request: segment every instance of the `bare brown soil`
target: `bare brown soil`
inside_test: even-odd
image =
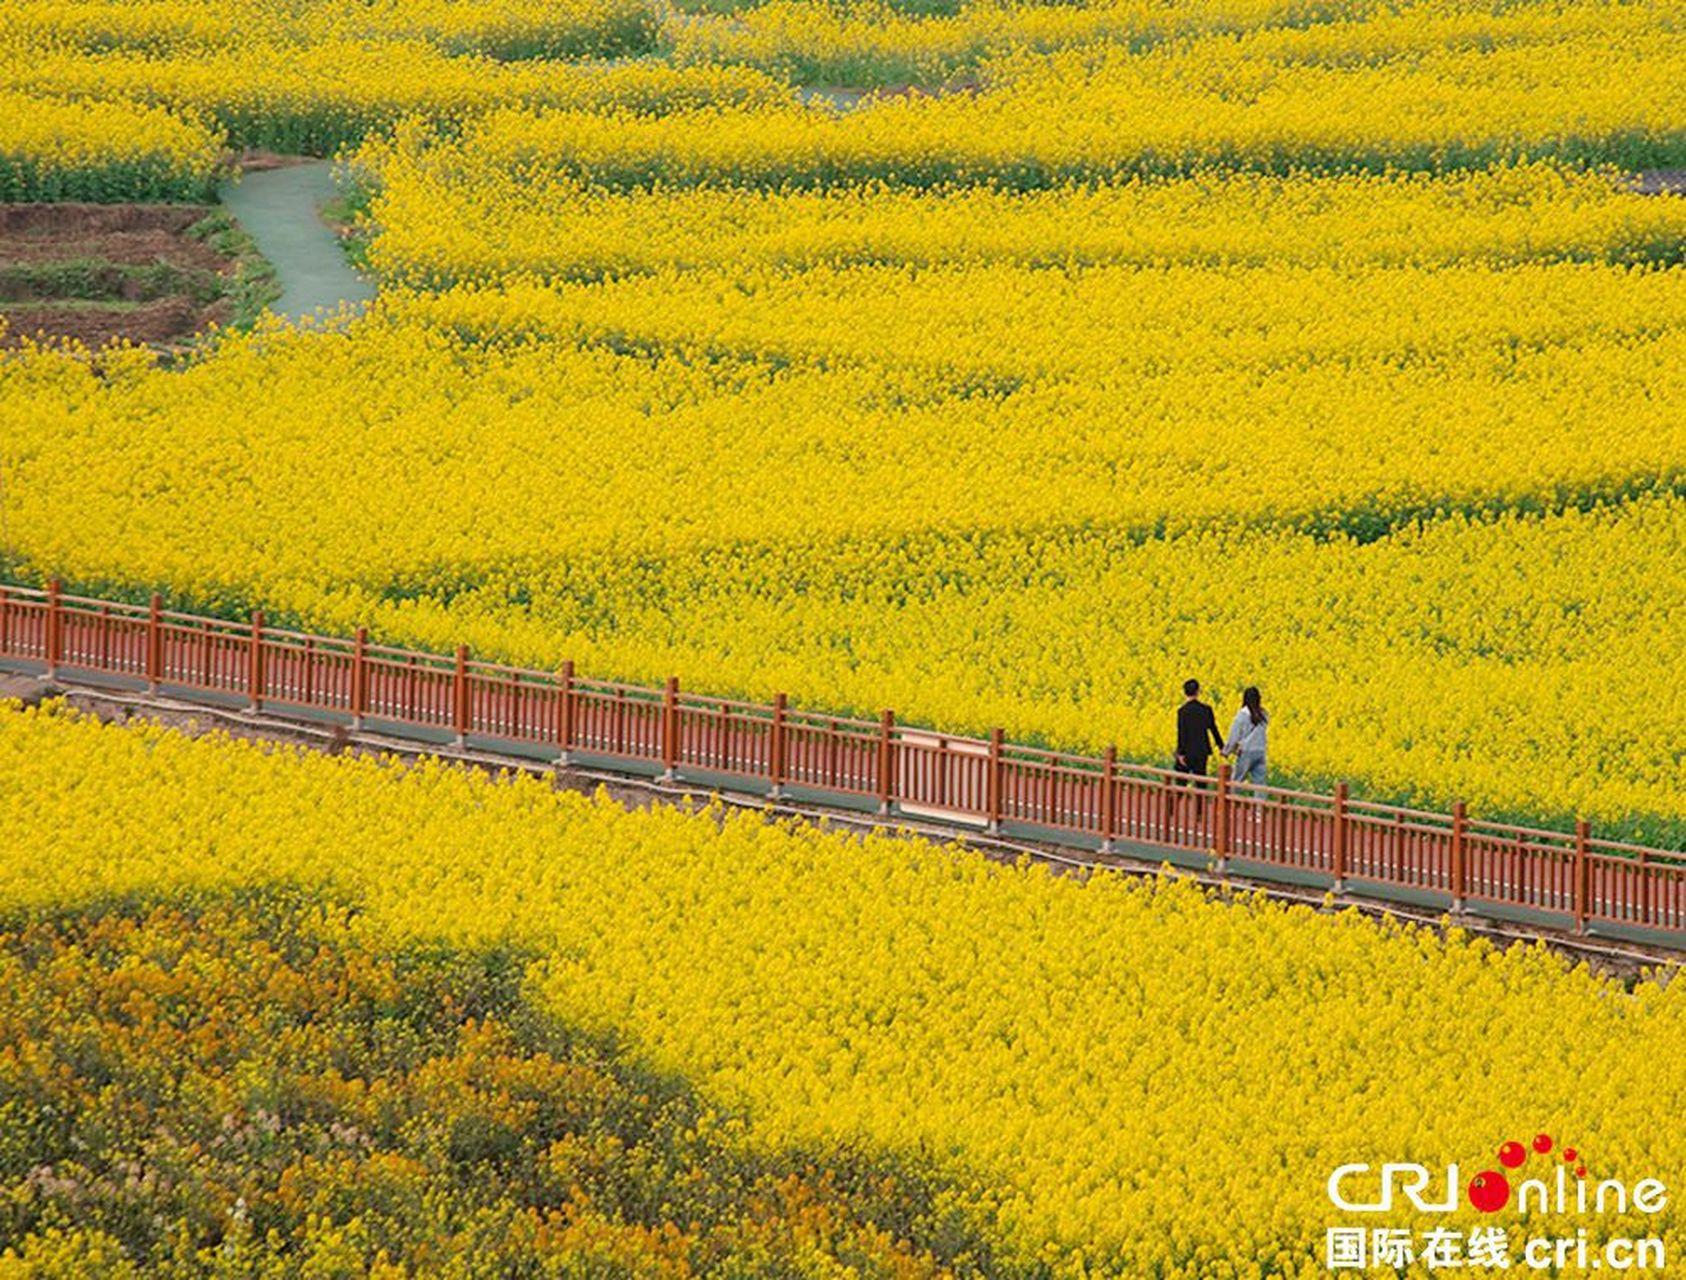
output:
[[[156,230],[180,233],[205,216],[210,206],[190,204],[111,204],[63,202],[0,205],[0,235],[48,236],[58,233],[77,234],[81,233]]]
[[[186,297],[174,296],[130,307],[73,306],[42,303],[0,306],[0,313],[8,327],[0,346],[17,346],[29,339],[39,342],[70,339],[94,350],[120,338],[134,343],[167,345],[177,343],[214,323],[225,323],[230,309],[224,299],[203,307]]]
[[[37,204],[33,205],[0,205],[0,264],[21,263],[33,264],[76,259],[95,259],[124,265],[146,265],[161,262],[185,268],[218,271],[228,266],[227,260],[203,243],[186,237],[185,232],[212,211],[209,205],[125,205]]]
[[[237,263],[186,233],[213,211],[213,206],[169,204],[100,205],[67,203],[0,205],[0,315],[7,327],[0,346],[16,346],[26,340],[70,339],[95,349],[117,339],[169,347],[216,323],[226,323],[233,309],[226,299],[195,296],[184,280],[179,291],[163,295],[135,275],[136,268],[170,269],[187,279],[231,278]],[[76,268],[77,293],[67,294],[52,268]]]

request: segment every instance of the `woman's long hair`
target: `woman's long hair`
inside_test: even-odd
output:
[[[1250,686],[1245,689],[1242,696],[1244,706],[1249,712],[1252,724],[1256,726],[1268,721],[1268,717],[1262,705],[1259,688]]]

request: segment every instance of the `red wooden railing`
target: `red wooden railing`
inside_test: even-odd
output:
[[[1344,783],[1331,794],[1232,785],[1226,771],[1198,783],[1154,767],[1031,748],[1006,742],[998,729],[985,741],[902,725],[887,710],[876,723],[790,708],[784,695],[765,706],[683,693],[674,679],[660,689],[581,679],[569,662],[552,672],[472,661],[464,648],[445,656],[371,644],[364,629],[348,640],[270,628],[259,612],[246,624],[135,605],[64,595],[56,583],[46,590],[0,586],[0,657],[132,677],[157,687],[235,695],[255,708],[274,703],[341,713],[357,727],[368,719],[508,742],[549,745],[564,762],[574,753],[659,765],[669,777],[686,771],[758,781],[776,795],[789,787],[874,801],[877,806],[956,827],[1018,825],[1133,846],[1211,852],[1222,868],[1231,858],[1306,873],[1316,882],[1385,898],[1395,890],[1429,891],[1461,908],[1522,907],[1563,917],[1579,932],[1597,923],[1681,934],[1673,944],[1686,947],[1686,854],[1593,839],[1584,821],[1571,833],[1470,820],[1462,804],[1442,814],[1352,800]]]

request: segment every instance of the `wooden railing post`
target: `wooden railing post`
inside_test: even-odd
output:
[[[368,662],[367,658],[368,632],[366,627],[359,626],[355,634],[352,659],[350,697],[351,727],[352,731],[360,731],[363,727],[369,704]]]
[[[672,781],[676,777],[678,752],[677,700],[679,685],[677,677],[671,676],[666,679],[663,696],[661,730],[662,744],[661,748],[662,776],[663,781]]]
[[[1160,806],[1160,836],[1159,843],[1168,845],[1173,844],[1174,811],[1177,804],[1180,791],[1179,779],[1173,778],[1169,780],[1158,778],[1152,783],[1159,791],[1163,802]],[[1188,782],[1192,783],[1192,778],[1187,778]]]
[[[1350,825],[1348,815],[1349,788],[1345,780],[1336,783],[1333,795],[1332,872],[1332,891],[1337,894],[1345,892],[1348,867]]]
[[[1002,756],[1004,735],[1003,728],[997,727],[991,730],[989,742],[988,769],[986,784],[986,829],[989,834],[999,834],[1001,827],[1002,806],[1003,760]]]
[[[149,694],[157,694],[162,676],[162,653],[163,649],[162,628],[162,604],[160,592],[152,592],[149,603],[145,669]]]
[[[63,609],[61,600],[62,584],[60,578],[54,577],[48,586],[45,646],[46,676],[48,681],[57,680],[58,668],[63,656]]]
[[[466,645],[460,644],[456,647],[453,686],[453,718],[454,744],[459,750],[465,747],[469,724],[469,695],[467,673],[468,650]]]
[[[775,800],[782,798],[784,785],[787,775],[786,749],[787,745],[787,695],[781,692],[775,695],[769,745],[769,797]]]
[[[574,664],[572,660],[567,660],[562,663],[560,674],[556,734],[558,753],[556,764],[560,767],[565,767],[571,762],[571,751],[575,730]]]
[[[881,715],[877,754],[877,789],[878,809],[881,814],[890,814],[894,798],[894,745],[893,741],[894,721],[893,711],[886,709]]]
[[[1225,873],[1230,852],[1230,832],[1229,827],[1230,811],[1230,766],[1228,760],[1219,760],[1216,779],[1216,807],[1214,817],[1214,850],[1217,870],[1220,875]]]
[[[0,583],[0,654],[6,654],[10,652],[10,620],[9,595],[4,585]]]
[[[261,610],[254,610],[251,616],[251,632],[248,671],[249,710],[255,713],[261,711],[263,699],[263,663],[262,636],[265,616]]]
[[[1589,906],[1589,878],[1588,847],[1590,828],[1586,819],[1576,821],[1575,831],[1573,896],[1574,904],[1574,929],[1577,934],[1585,934]]]
[[[1101,783],[1102,788],[1100,800],[1100,853],[1112,853],[1115,847],[1116,819],[1116,775],[1117,749],[1115,745],[1109,745],[1104,753]]]
[[[1451,909],[1453,913],[1460,913],[1464,910],[1467,893],[1467,807],[1464,801],[1456,801],[1452,809],[1452,822],[1449,885],[1452,900]]]

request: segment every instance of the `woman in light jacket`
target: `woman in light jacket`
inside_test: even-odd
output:
[[[1255,687],[1247,687],[1243,694],[1243,704],[1233,719],[1224,748],[1224,755],[1236,758],[1234,778],[1238,782],[1251,782],[1257,785],[1264,785],[1266,772],[1267,735],[1269,718],[1262,705],[1260,691]]]

